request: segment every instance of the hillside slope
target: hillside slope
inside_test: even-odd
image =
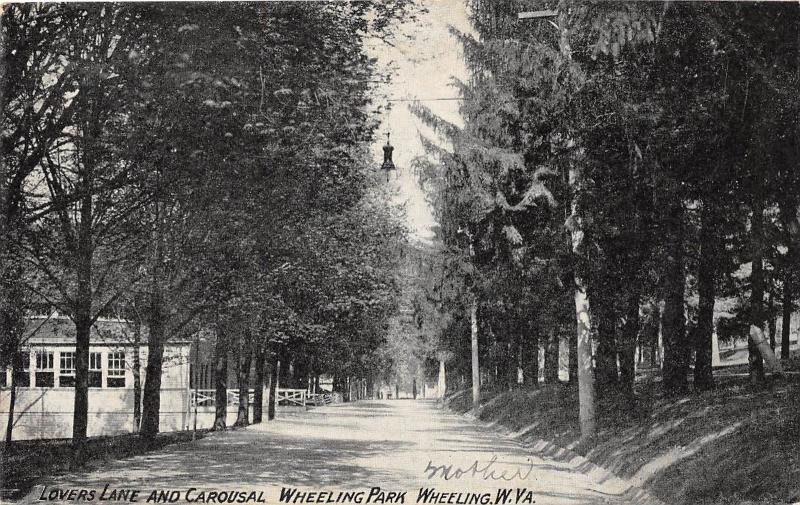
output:
[[[777,381],[770,390],[753,391],[740,376],[727,378],[715,391],[668,400],[655,392],[660,388],[653,382],[638,385],[637,404],[632,407],[619,398],[606,399],[598,405],[598,435],[592,447],[582,447],[579,443],[577,388],[561,385],[543,386],[536,390],[486,391],[478,415],[479,419],[500,424],[513,432],[523,443],[545,440],[583,455],[590,461],[640,486],[669,505],[688,504],[790,503],[800,502],[800,387],[794,374],[791,379]],[[455,412],[468,412],[471,406],[469,393],[461,391],[447,398],[445,403]]]

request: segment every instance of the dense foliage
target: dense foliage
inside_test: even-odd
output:
[[[391,21],[412,14],[411,4],[334,3],[198,4],[14,4],[3,12],[2,235],[2,364],[16,366],[12,358],[25,343],[25,316],[57,310],[75,321],[77,337],[74,440],[86,438],[89,330],[98,317],[121,316],[149,327],[141,431],[150,436],[158,431],[160,378],[165,342],[204,329],[214,335],[219,392],[224,399],[229,357],[242,371],[238,385],[247,389],[252,359],[256,362],[255,381],[264,383],[265,367],[279,360],[298,377],[334,373],[340,388],[347,377],[366,377],[380,365],[379,350],[394,306],[396,253],[405,236],[400,211],[390,206],[368,150],[379,122],[371,102],[379,69],[365,49],[365,40],[390,38]]]
[[[797,186],[800,151],[798,86],[800,82],[800,9],[790,4],[485,1],[470,2],[476,35],[459,33],[471,77],[461,85],[463,129],[447,123],[419,104],[415,113],[435,129],[449,147],[433,138],[418,166],[440,221],[444,255],[442,310],[454,315],[440,345],[454,351],[453,366],[463,376],[469,376],[469,313],[464,293],[470,289],[478,298],[480,357],[484,383],[517,386],[517,366],[524,368],[526,385],[540,381],[539,354],[543,354],[544,380],[555,383],[559,376],[559,342],[567,357],[570,383],[577,378],[576,320],[591,323],[598,396],[634,398],[634,359],[663,367],[663,388],[670,395],[713,387],[711,356],[713,330],[723,339],[745,339],[759,327],[788,358],[790,319],[795,299]],[[763,380],[763,363],[751,336],[751,376],[755,384]],[[575,297],[585,289],[591,311],[583,320]],[[540,17],[518,19],[521,11],[544,11]],[[658,344],[659,326],[663,337],[663,357]],[[780,338],[777,317],[783,308]],[[731,310],[715,310],[715,302]]]

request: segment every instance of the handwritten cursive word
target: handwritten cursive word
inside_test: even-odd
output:
[[[501,480],[510,481],[516,479],[527,479],[533,471],[534,465],[529,459],[529,466],[518,466],[512,470],[499,470],[494,466],[497,462],[497,456],[493,455],[491,459],[483,466],[476,460],[467,468],[455,467],[452,465],[434,465],[430,459],[424,472],[430,480],[438,475],[445,480],[455,479],[459,479],[465,475],[478,476],[485,480]],[[513,463],[498,463],[509,465]]]

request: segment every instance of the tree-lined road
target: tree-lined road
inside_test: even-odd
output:
[[[363,491],[363,504],[372,491],[372,503],[392,502],[388,492],[406,493],[404,503],[416,503],[421,488],[433,488],[437,494],[452,491],[463,494],[452,497],[429,493],[429,503],[462,503],[488,492],[492,503],[496,502],[498,488],[514,488],[505,503],[570,504],[626,503],[609,485],[596,483],[570,464],[536,457],[518,443],[470,420],[441,410],[433,402],[401,400],[397,401],[370,401],[325,407],[305,412],[281,413],[275,421],[233,431],[216,433],[196,442],[172,446],[158,452],[111,463],[93,471],[66,476],[47,482],[45,493],[70,488],[96,489],[98,494],[108,484],[107,497],[112,489],[141,490],[137,501],[144,502],[153,488],[180,492],[179,502],[185,501],[190,487],[189,500],[215,492],[243,491],[243,497],[253,491],[262,492],[267,503],[279,503],[282,488],[319,493],[305,496],[308,501],[336,500],[340,490]],[[28,498],[29,502],[38,501],[43,489],[39,485]],[[492,480],[505,473],[510,480]],[[370,489],[380,486],[382,495]]]

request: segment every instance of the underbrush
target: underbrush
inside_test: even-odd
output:
[[[544,385],[534,390],[525,389],[484,391],[477,415],[480,420],[497,423],[509,429],[523,442],[545,440],[583,455],[592,462],[642,487],[668,504],[794,503],[800,501],[800,388],[795,377],[792,381],[782,380],[767,389],[752,389],[741,376],[719,379],[716,390],[675,398],[664,397],[655,381],[638,383],[634,402],[620,395],[606,395],[597,402],[597,436],[588,444],[580,445],[577,387],[559,384]],[[449,396],[446,401],[450,409],[463,413],[471,410],[471,395],[466,391]]]

